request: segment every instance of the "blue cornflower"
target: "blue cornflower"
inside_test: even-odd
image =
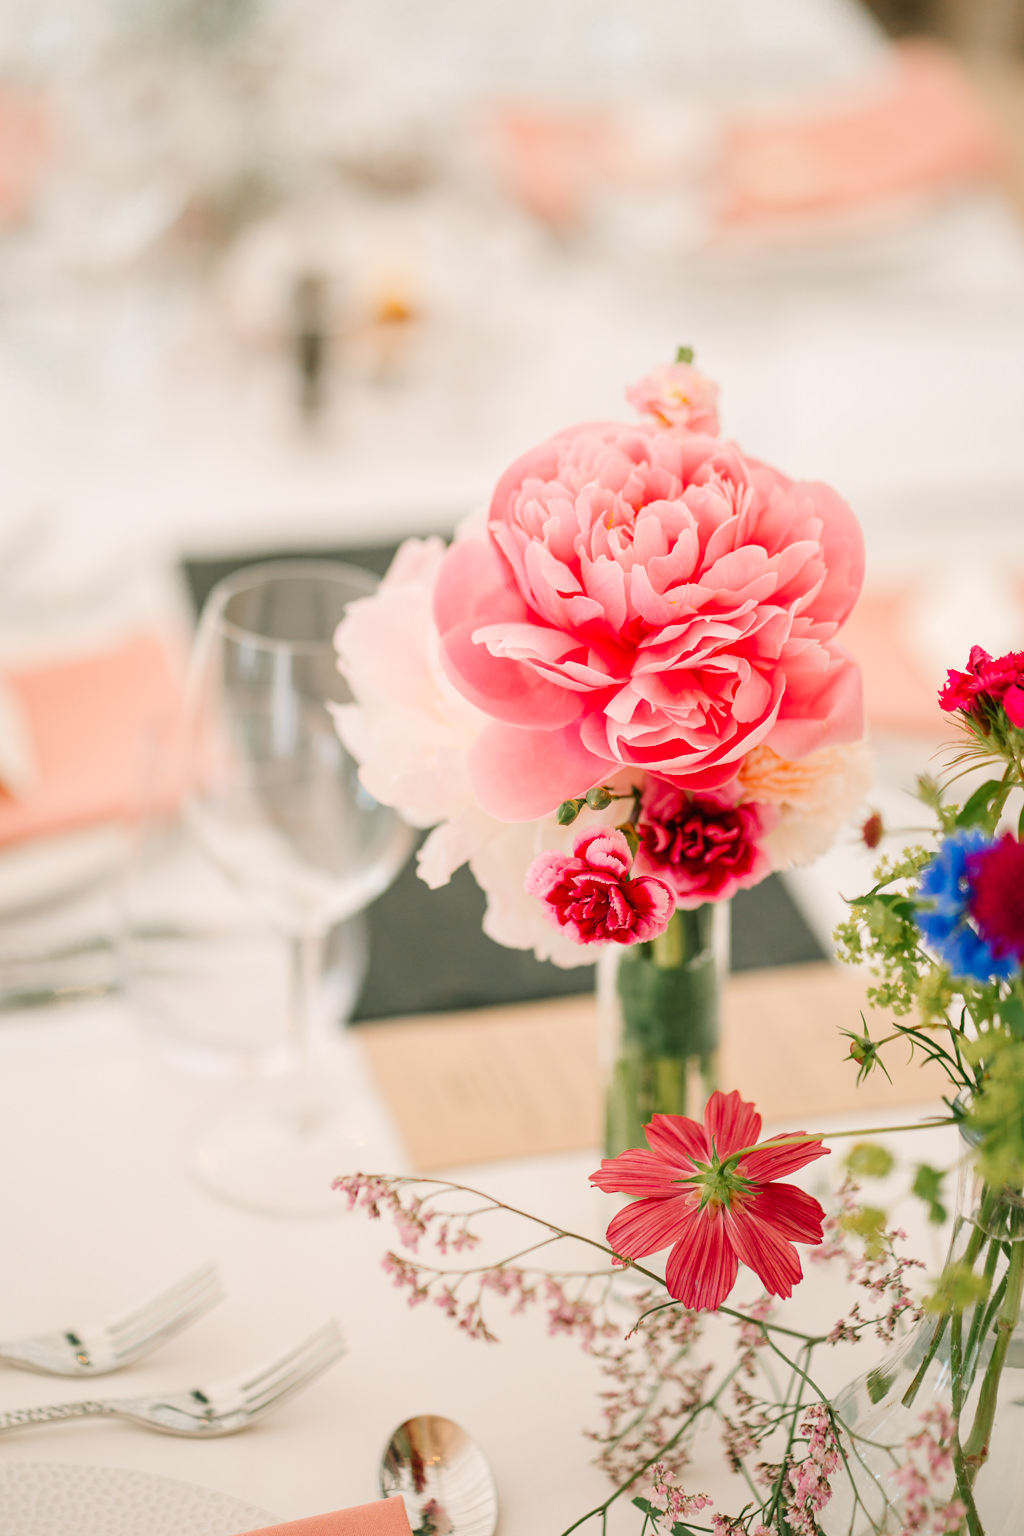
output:
[[[949,967],[953,975],[985,982],[995,978],[1006,979],[1017,973],[1018,962],[1015,956],[998,957],[969,921],[970,883],[967,866],[969,856],[993,847],[992,840],[976,828],[954,832],[942,842],[937,853],[923,869],[919,883],[919,895],[929,899],[930,906],[916,910],[915,922],[927,941]]]

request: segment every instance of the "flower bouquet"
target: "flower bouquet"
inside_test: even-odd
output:
[[[605,1377],[603,1426],[593,1436],[613,1491],[567,1527],[605,1532],[614,1505],[631,1500],[639,1535],[850,1536],[1010,1536],[1021,1529],[1024,1413],[1024,976],[1024,652],[994,659],[976,647],[965,672],[952,672],[939,700],[961,728],[954,768],[989,771],[962,802],[932,778],[918,787],[936,822],[930,842],[882,860],[873,889],[855,900],[837,936],[842,956],[874,971],[873,1006],[892,1018],[884,1033],[843,1029],[847,1060],[860,1079],[883,1067],[886,1051],[897,1045],[945,1068],[951,1087],[946,1114],[928,1123],[959,1127],[965,1153],[948,1260],[925,1296],[914,1296],[910,1281],[921,1266],[881,1208],[862,1199],[858,1181],[887,1174],[893,1158],[882,1144],[856,1140],[830,1211],[788,1178],[827,1153],[824,1135],[797,1131],[761,1140],[761,1116],[735,1092],[710,1094],[701,1119],[656,1113],[646,1127],[646,1145],[605,1159],[590,1179],[598,1189],[633,1197],[611,1220],[605,1245],[453,1184],[359,1174],[336,1182],[352,1205],[395,1217],[406,1252],[388,1254],[384,1265],[413,1305],[431,1299],[471,1337],[492,1340],[495,1301],[544,1308],[551,1333],[572,1335],[596,1358]],[[803,1311],[781,1306],[804,1278],[797,1243],[808,1245],[814,1262],[838,1267],[856,1299],[829,1327],[809,1329]],[[739,1492],[734,1513],[724,1513],[690,1479],[697,1431],[716,1433]],[[451,1261],[479,1242],[481,1221],[498,1211],[528,1223],[536,1232],[507,1258]],[[820,1359],[874,1335],[889,1349],[838,1394],[823,1390]],[[943,1172],[921,1165],[912,1184],[932,1221],[944,1222]],[[571,1242],[601,1252],[601,1264],[561,1269],[536,1257]],[[759,1279],[764,1293],[729,1305],[741,1265]],[[664,1274],[644,1261],[667,1249]]]
[[[339,656],[355,702],[338,710],[338,726],[371,794],[429,833],[418,853],[418,874],[435,888],[466,861],[488,898],[483,928],[492,939],[564,966],[587,964],[602,950],[618,958],[613,995],[619,1031],[609,1082],[607,1151],[638,1145],[650,1115],[695,1110],[715,1085],[718,980],[713,915],[735,892],[824,851],[863,798],[869,781],[858,670],[835,639],[863,581],[863,541],[852,511],[827,485],[794,482],[718,435],[717,391],[684,348],[676,364],[657,369],[627,393],[641,417],[635,423],[593,422],[566,429],[518,458],[499,480],[487,513],[468,519],[449,548],[439,539],[406,541],[374,597],[352,605],[338,635]]]

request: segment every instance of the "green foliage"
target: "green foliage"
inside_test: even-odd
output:
[[[892,1170],[895,1164],[895,1159],[888,1149],[879,1143],[866,1141],[855,1143],[845,1160],[845,1166],[854,1177],[864,1176],[878,1179],[885,1178]]]
[[[687,346],[678,346],[676,356],[676,364],[692,364],[694,360],[694,348]]]
[[[843,1230],[862,1239],[864,1243],[866,1257],[871,1261],[880,1258],[885,1252],[884,1234],[886,1219],[886,1212],[878,1207],[864,1206],[839,1216],[839,1223]]]
[[[1005,777],[999,780],[988,780],[976,789],[956,815],[955,826],[959,828],[979,827],[990,835],[994,832],[1014,782]]]
[[[947,1210],[941,1199],[945,1174],[925,1164],[919,1164],[916,1169],[911,1192],[925,1203],[929,1222],[940,1226],[947,1218]]]
[[[946,1265],[937,1280],[934,1291],[924,1299],[924,1310],[935,1313],[958,1312],[984,1298],[988,1291],[988,1283],[984,1275],[976,1274],[970,1266],[964,1263]]]
[[[878,984],[868,988],[868,998],[875,1007],[890,1010],[899,1017],[910,1013],[915,1006],[921,980],[932,964],[920,947],[920,934],[914,919],[915,907],[912,897],[912,884],[932,853],[921,846],[905,850],[901,859],[884,858],[874,872],[875,884],[870,892],[851,901],[851,917],[837,927],[834,938],[839,958],[848,963],[867,964],[873,975],[879,978]]]
[[[976,1160],[983,1177],[997,1187],[1024,1184],[1024,1040],[1009,1037],[998,1028],[989,1028],[964,1045],[964,1056],[979,1069],[979,1090],[974,1094],[966,1119],[967,1130],[978,1140]]]
[[[886,1375],[880,1367],[869,1372],[867,1379],[867,1388],[870,1401],[875,1405],[884,1398],[892,1385],[895,1378],[893,1374]]]

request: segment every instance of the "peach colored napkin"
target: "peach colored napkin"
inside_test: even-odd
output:
[[[782,114],[739,117],[726,128],[719,173],[722,224],[727,227],[862,208],[986,176],[997,168],[1000,149],[969,80],[952,54],[937,44],[915,41],[895,46],[891,72],[871,86],[848,91],[822,106]]]
[[[180,715],[181,685],[165,644],[155,636],[141,633],[101,653],[7,673],[6,680],[27,722],[35,769],[33,780],[17,799],[0,791],[0,845],[137,814],[144,795],[147,810],[155,809],[153,788],[159,783],[159,798],[170,806],[175,800],[180,780],[160,771],[165,764],[151,761],[161,742],[166,746]]]
[[[412,1536],[402,1497],[394,1496],[387,1499],[348,1509],[278,1525],[250,1533],[250,1536]]]

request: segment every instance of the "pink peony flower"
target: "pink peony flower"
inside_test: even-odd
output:
[[[680,363],[672,365],[660,365],[626,390],[626,398],[640,413],[652,416],[663,426],[676,426],[715,436],[720,430],[717,410],[718,386],[689,364]]]
[[[998,959],[1011,954],[1024,964],[1024,845],[1010,833],[1006,833],[990,847],[966,855],[966,866],[970,890],[967,906],[981,935]]]
[[[860,672],[833,640],[861,588],[864,552],[859,528],[848,506],[827,486],[796,483],[714,438],[677,428],[599,423],[569,429],[522,456],[500,479],[490,507],[487,537],[463,539],[448,551],[436,582],[434,608],[444,666],[456,689],[490,718],[468,753],[467,768],[479,805],[494,816],[508,821],[538,819],[622,768],[648,770],[696,793],[733,782],[746,755],[763,741],[788,760],[862,736]]]
[[[736,1280],[740,1260],[754,1271],[770,1294],[788,1297],[803,1274],[793,1240],[818,1244],[822,1241],[824,1212],[818,1202],[797,1187],[775,1181],[828,1152],[819,1139],[774,1147],[772,1138],[731,1162],[732,1155],[755,1144],[762,1128],[761,1116],[734,1091],[727,1095],[715,1091],[708,1100],[703,1123],[676,1115],[655,1115],[645,1131],[650,1149],[633,1149],[603,1162],[590,1181],[605,1192],[620,1192],[641,1198],[613,1218],[607,1230],[607,1242],[623,1257],[640,1259],[672,1244],[666,1268],[666,1285],[671,1295],[693,1310],[715,1310],[724,1302]]]
[[[636,868],[661,878],[672,889],[678,906],[691,909],[707,901],[727,900],[737,891],[757,884],[771,872],[772,864],[760,840],[763,832],[779,818],[774,808],[749,803],[731,806],[711,796],[689,796],[667,782],[651,777],[646,782],[638,826],[641,842]]]
[[[939,706],[946,712],[964,711],[982,723],[985,719],[985,707],[994,708],[1001,704],[1011,724],[1018,729],[1024,729],[1024,652],[1012,652],[994,660],[980,645],[971,648],[966,672],[949,670],[946,683],[939,694]]]
[[[575,840],[572,857],[558,852],[544,852],[533,861],[526,875],[526,891],[542,900],[548,921],[580,944],[605,943],[633,944],[650,940],[664,931],[676,907],[671,892],[663,882],[653,877],[629,878],[631,855],[624,835],[615,829],[585,832]]]

